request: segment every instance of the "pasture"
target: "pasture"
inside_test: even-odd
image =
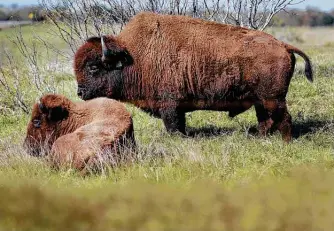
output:
[[[332,230],[333,224],[331,215],[334,210],[334,28],[269,28],[267,32],[300,48],[311,57],[315,74],[313,84],[309,83],[303,73],[304,61],[298,57],[298,63],[287,97],[288,107],[293,119],[293,143],[284,144],[278,132],[264,139],[256,135],[256,116],[253,108],[233,119],[229,118],[225,112],[199,111],[187,114],[187,128],[191,138],[167,134],[161,120],[149,116],[131,105],[126,105],[133,115],[136,140],[138,144],[137,158],[133,162],[99,175],[82,177],[73,170],[52,171],[43,159],[28,156],[22,147],[26,126],[30,116],[22,111],[13,101],[16,96],[10,91],[18,88],[29,109],[42,93],[51,90],[77,101],[75,80],[71,68],[71,56],[64,43],[58,37],[48,33],[49,25],[23,26],[21,33],[28,46],[36,48],[27,50],[38,53],[36,63],[43,81],[37,87],[32,85],[36,70],[32,68],[27,60],[10,40],[15,39],[18,29],[8,29],[0,31],[0,39],[7,49],[1,55],[2,75],[6,75],[10,88],[1,87],[0,104],[0,230],[228,230]],[[67,56],[57,54],[51,48],[46,52],[42,41],[46,41],[61,50]],[[9,63],[5,52],[12,55]]]

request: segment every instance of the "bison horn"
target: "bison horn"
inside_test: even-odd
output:
[[[101,36],[102,53],[102,61],[108,60],[107,59],[111,56],[115,54],[109,49],[107,47],[104,40],[104,36]]]

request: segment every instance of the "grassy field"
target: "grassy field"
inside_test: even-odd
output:
[[[72,170],[56,172],[51,170],[43,160],[27,156],[22,146],[29,114],[25,114],[12,102],[13,96],[1,88],[0,104],[0,230],[192,230],[333,230],[332,215],[334,208],[334,103],[334,29],[326,28],[271,28],[267,30],[277,37],[301,48],[311,57],[315,71],[314,84],[309,83],[303,74],[303,61],[299,60],[288,94],[288,106],[293,118],[294,138],[291,144],[284,144],[279,133],[263,139],[256,135],[256,120],[254,108],[230,120],[226,113],[198,111],[187,115],[187,125],[194,137],[171,136],[166,133],[161,121],[151,117],[128,104],[128,108],[133,114],[136,139],[139,147],[137,161],[113,170],[107,174],[82,177]],[[71,62],[62,58],[57,59],[54,53],[46,55],[42,46],[38,46],[40,71],[47,81],[40,86],[48,86],[52,83],[55,91],[76,100],[76,86],[71,71]],[[29,80],[33,76],[29,67],[25,65],[25,59],[9,41],[8,36],[18,33],[16,29],[0,30],[0,41],[8,42],[6,47],[15,56],[21,81],[20,90],[24,92],[24,99],[30,107],[47,88],[36,90]],[[22,34],[29,45],[33,44],[33,33],[66,50],[60,39],[47,33],[48,25],[38,25],[34,27],[23,27]],[[13,66],[3,60],[2,65],[7,70],[6,77],[10,80]],[[56,59],[58,64],[50,70],[44,67],[53,65]]]

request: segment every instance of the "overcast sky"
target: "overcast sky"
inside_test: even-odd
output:
[[[321,9],[322,10],[328,11],[329,10],[334,9],[334,0],[306,0],[306,1],[296,6],[298,8],[304,8],[307,6],[317,7]],[[26,5],[37,4],[38,2],[38,0],[0,0],[0,4],[6,5],[10,5],[11,4],[16,3],[20,5]]]

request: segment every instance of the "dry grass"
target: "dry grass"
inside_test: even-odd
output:
[[[139,148],[134,161],[98,175],[82,178],[77,172],[70,170],[52,171],[44,160],[27,156],[21,145],[25,134],[25,129],[29,116],[17,110],[0,110],[0,204],[0,230],[331,230],[333,226],[331,216],[333,212],[334,190],[332,182],[334,178],[334,121],[334,47],[329,46],[325,34],[323,43],[317,36],[322,29],[293,28],[294,33],[303,37],[304,43],[290,42],[302,48],[311,56],[315,70],[315,82],[311,85],[302,74],[303,64],[299,59],[296,72],[289,89],[288,102],[294,125],[294,140],[289,146],[283,143],[279,134],[264,138],[259,138],[254,131],[256,126],[255,111],[252,109],[231,120],[225,113],[199,111],[187,114],[188,129],[194,137],[169,136],[164,129],[161,121],[153,118],[130,105],[127,106],[134,118],[135,134]],[[54,68],[58,71],[55,76],[56,91],[76,100],[74,78],[61,68]],[[47,36],[44,24],[33,29],[41,36]],[[30,106],[39,95],[35,92],[27,101]],[[14,31],[0,31],[0,37],[4,37]],[[29,30],[25,26],[23,35],[29,37]],[[5,101],[6,94],[1,94],[0,99]],[[26,92],[32,92],[29,86],[25,86]],[[67,60],[64,65],[71,65]],[[24,61],[19,64],[24,68]]]

